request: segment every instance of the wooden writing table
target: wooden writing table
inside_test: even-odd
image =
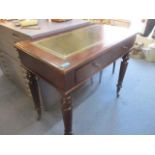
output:
[[[72,103],[71,92],[78,88],[82,84],[87,80],[120,57],[122,57],[117,87],[117,97],[119,96],[119,92],[122,86],[122,82],[125,74],[128,63],[130,49],[131,49],[135,41],[136,33],[128,31],[128,29],[109,26],[91,25],[86,27],[62,33],[54,36],[33,41],[23,41],[16,44],[16,48],[18,49],[21,60],[28,72],[28,77],[30,80],[30,86],[34,101],[36,109],[38,113],[38,120],[41,116],[41,111],[38,88],[37,81],[38,76],[42,78],[47,81],[55,87],[62,95],[61,108],[63,116],[64,126],[64,134],[72,134]]]

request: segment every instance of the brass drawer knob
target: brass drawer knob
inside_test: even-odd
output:
[[[92,65],[97,68],[100,68],[101,66],[102,65],[96,62],[93,62]]]

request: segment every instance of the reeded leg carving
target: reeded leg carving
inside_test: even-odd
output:
[[[27,77],[29,80],[29,85],[31,92],[34,103],[35,109],[37,113],[37,120],[40,120],[41,118],[41,105],[39,95],[39,90],[37,81],[37,77],[32,73],[33,72],[27,71]]]
[[[122,88],[122,84],[126,71],[128,64],[129,54],[127,54],[123,56],[122,59],[122,60],[120,68],[118,81],[117,88],[117,97],[119,97],[119,93],[121,88]]]
[[[64,125],[64,134],[67,135],[72,135],[72,99],[70,95],[64,95],[62,96],[61,107],[63,117]]]

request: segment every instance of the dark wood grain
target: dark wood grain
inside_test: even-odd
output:
[[[98,56],[99,56],[107,52],[108,49],[115,48],[114,46],[118,45],[127,46],[131,47],[134,41],[135,35],[136,34],[132,32],[130,33],[125,29],[116,28],[108,26],[108,28],[104,26],[100,26],[100,30],[102,35],[104,35],[100,38],[103,39],[103,42],[88,49],[85,49],[84,51],[74,55],[65,59],[63,59],[61,58],[44,51],[44,50],[41,49],[32,44],[32,41],[29,41],[29,40],[17,43],[16,46],[17,48],[22,50],[29,55],[30,55],[39,60],[42,61],[47,64],[54,68],[58,69],[60,71],[65,73],[77,68],[83,64],[92,60]],[[67,61],[71,64],[68,68],[63,69],[59,67],[61,66],[60,65]],[[107,30],[107,32],[105,33],[103,32]],[[127,41],[126,43],[123,41]],[[114,36],[115,34],[115,37],[111,37]]]
[[[119,97],[119,93],[121,88],[122,88],[122,83],[127,69],[129,57],[129,53],[125,54],[122,58],[122,62],[121,63],[119,75],[117,87],[117,97]]]
[[[62,96],[61,107],[64,123],[65,128],[64,133],[66,135],[72,135],[72,99],[70,95],[68,93],[67,95],[65,94],[63,95]]]
[[[62,97],[61,107],[63,116],[65,130],[64,131],[65,134],[72,134],[72,103],[70,94],[76,89],[83,84],[86,80],[90,78],[95,74],[103,70],[105,67],[114,62],[119,58],[123,57],[123,60],[121,66],[119,78],[117,88],[117,94],[119,94],[120,89],[122,85],[123,80],[127,66],[127,62],[128,54],[134,43],[135,39],[136,33],[131,32],[122,28],[114,28],[109,26],[107,29],[105,26],[97,26],[100,31],[100,36],[99,36],[102,40],[100,44],[95,45],[88,49],[85,49],[81,52],[77,54],[71,56],[65,59],[58,57],[43,50],[33,45],[31,41],[26,41],[17,43],[16,46],[18,49],[21,60],[23,64],[26,68],[42,78],[51,84],[61,93]],[[66,68],[59,67],[65,62],[69,62],[70,66]],[[89,39],[90,35],[83,39]]]

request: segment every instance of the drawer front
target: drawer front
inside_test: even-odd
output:
[[[29,39],[29,37],[17,32],[7,28],[3,26],[0,26],[0,34],[4,34],[2,35],[0,35],[0,66],[4,74],[10,79],[19,87],[29,96],[31,96],[31,95],[28,83],[29,82],[26,76],[26,71],[22,66],[19,57],[19,55],[15,47],[14,46],[15,43],[20,41],[23,40]]]
[[[28,94],[29,94],[29,90],[30,92],[28,82],[29,82],[26,76],[26,71],[21,65],[21,64],[13,60],[13,59],[3,52],[3,60],[2,67],[3,65],[5,67],[5,71],[7,75],[9,78],[10,79],[23,90]]]
[[[0,35],[0,40],[7,40],[5,39],[10,38],[13,31],[12,30],[5,27],[1,25],[0,26],[0,34],[4,34],[2,35]]]
[[[18,62],[13,59],[8,55],[4,52],[2,52],[4,63],[5,61],[6,65],[9,69],[9,70],[13,72],[14,71],[19,74],[21,75],[25,75],[26,71],[22,66],[22,64]]]
[[[27,93],[26,94],[30,96],[29,94],[30,94],[29,86],[28,85],[28,81],[26,77],[26,72],[24,68],[20,67],[20,64],[19,64],[13,60],[10,59],[4,52],[0,51],[0,67],[5,75],[17,85],[23,90]]]
[[[7,64],[6,65],[5,59],[3,55],[3,53],[4,52],[0,51],[0,67],[5,75],[8,76],[9,76]]]
[[[9,55],[17,60],[19,59],[19,55],[14,46],[15,43],[23,40],[29,39],[29,37],[22,34],[16,31],[14,31],[10,29],[6,28],[2,26],[0,26],[0,34],[4,34],[0,36],[0,49],[4,51],[9,54]]]
[[[8,42],[6,43],[2,43],[1,41],[0,45],[0,49],[2,50],[10,56],[14,58],[16,61],[20,61],[18,52],[17,51],[13,44],[9,44]]]
[[[21,33],[14,30],[8,28],[1,25],[0,26],[0,34],[4,34],[2,35],[0,35],[0,41],[1,39],[7,41],[13,40],[14,41],[18,41],[16,42],[23,40],[29,39],[31,38]]]
[[[75,77],[76,83],[80,83],[80,82],[85,80],[87,79],[107,66],[113,62],[120,57],[127,53],[132,46],[133,46],[134,40],[135,37],[131,37],[124,41],[112,47],[114,48],[110,49],[109,49],[102,54],[102,55],[90,62],[76,70],[75,75]]]
[[[26,71],[19,62],[18,62],[14,60],[10,57],[4,52],[1,51],[0,54],[0,63],[6,68],[8,73],[10,76],[10,77],[13,76],[19,76],[22,80],[22,78],[25,79],[26,79]]]
[[[20,56],[21,59],[24,66],[29,69],[34,73],[41,77],[47,81],[48,81],[53,84],[52,85],[61,90],[65,90],[65,84],[64,80],[65,82],[64,74],[62,73],[58,70],[53,67],[52,67],[41,61],[35,58],[34,58],[28,54],[27,54],[23,52],[19,52]]]

